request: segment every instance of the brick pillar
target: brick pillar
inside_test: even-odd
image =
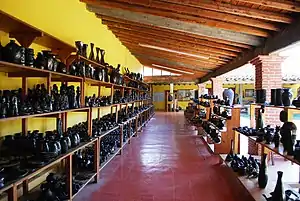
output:
[[[255,67],[255,89],[266,89],[266,101],[269,102],[271,101],[271,89],[280,88],[282,88],[282,74],[281,65],[285,59],[285,57],[281,57],[277,55],[260,55],[251,61],[251,62]],[[265,125],[280,125],[279,117],[280,109],[272,108],[266,108],[265,113]]]
[[[199,97],[202,95],[204,95],[206,90],[205,91],[206,85],[207,84],[201,83],[203,84],[198,84],[198,93]]]
[[[212,86],[212,91],[213,95],[218,95],[218,98],[222,99],[223,89],[224,78],[222,77],[217,77],[215,78],[211,78]]]

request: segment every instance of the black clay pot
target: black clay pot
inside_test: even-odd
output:
[[[80,41],[75,41],[75,43],[77,50],[77,54],[82,56],[82,53],[83,49],[82,51],[83,47],[83,43]]]
[[[298,160],[299,162],[300,160],[300,140],[296,140],[296,142],[294,150],[294,159]]]
[[[8,62],[25,65],[25,48],[16,44],[14,40],[10,40],[10,41],[3,49],[3,55],[2,55],[4,60]]]
[[[25,51],[25,65],[28,66],[33,66],[34,64],[34,50],[30,48],[26,48]]]
[[[288,115],[287,111],[283,110],[280,112],[280,121],[283,122],[287,122],[288,120]]]
[[[87,58],[87,49],[88,45],[87,44],[83,44],[82,49],[82,56],[86,58]]]
[[[292,101],[292,98],[293,94],[292,94],[290,89],[283,89],[282,98],[282,104],[285,106],[290,106]]]
[[[298,98],[292,101],[292,104],[296,107],[298,107],[296,108],[300,107],[300,97],[298,97]]]
[[[96,62],[99,63],[100,63],[100,56],[99,58],[100,48],[98,47],[96,47]]]
[[[46,67],[46,63],[45,63],[46,61],[44,56],[40,51],[37,55],[37,57],[35,61],[34,66],[40,69],[45,69]]]
[[[62,138],[60,141],[61,147],[61,152],[62,154],[67,153],[68,149],[69,149],[68,144],[68,140],[66,138]]]
[[[267,162],[266,160],[267,154],[264,154],[263,159],[261,162],[259,169],[258,180],[259,189],[260,188],[265,188],[267,184],[268,180],[267,169]]]
[[[57,72],[63,73],[67,73],[67,68],[65,64],[61,62],[59,62],[57,68]]]
[[[284,149],[284,151],[288,154],[286,155],[292,156],[293,154],[293,147],[295,142],[296,136],[294,134],[296,130],[296,125],[292,122],[285,122],[281,128],[280,132],[281,136],[281,141],[283,145]]]
[[[282,106],[282,89],[280,88],[281,89],[276,89],[276,104],[274,105],[278,106]]]
[[[276,89],[271,89],[271,100],[270,105],[276,105]]]

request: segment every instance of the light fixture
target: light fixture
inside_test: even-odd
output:
[[[170,70],[179,72],[187,74],[189,74],[193,75],[194,73],[189,72],[181,70],[175,69],[168,67],[155,64],[152,64],[152,66],[160,68],[162,68]]]
[[[208,61],[209,57],[208,56],[204,56],[192,54],[184,52],[174,50],[166,48],[155,46],[144,44],[139,43],[139,46],[153,49],[165,51],[179,54],[189,56],[198,58],[203,59],[207,59]]]

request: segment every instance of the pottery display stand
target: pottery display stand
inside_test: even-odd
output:
[[[280,143],[279,147],[276,149],[274,143],[268,144],[263,143],[265,142],[256,142],[256,137],[248,136],[241,133],[235,130],[234,135],[234,153],[239,153],[240,149],[240,137],[241,135],[245,136],[259,147],[259,155],[261,161],[263,156],[266,153],[271,154],[271,161],[272,160],[273,154],[277,154],[278,156],[283,157],[285,161],[289,161],[293,164],[299,166],[299,173],[300,171],[300,162],[296,160],[291,156],[286,155],[283,151],[283,145]],[[239,179],[241,182],[252,195],[255,199],[260,201],[265,200],[262,196],[262,194],[270,194],[274,190],[275,182],[269,182],[267,188],[263,189],[259,189],[256,183],[250,181],[246,179],[240,177]],[[276,106],[272,106],[268,105],[265,107],[274,108],[281,108],[286,111],[287,111],[288,115],[288,121],[292,121],[293,114],[300,114],[300,108],[292,107]],[[255,109],[261,107],[261,104],[250,104],[250,123],[251,127],[255,127]],[[300,188],[300,181],[296,183],[289,183],[285,184],[285,190],[293,188]],[[276,168],[276,164],[272,161],[273,168]],[[222,157],[224,158],[227,156],[225,155]]]
[[[154,108],[151,99],[133,101],[129,103],[125,103],[127,112],[130,104],[137,104],[139,107],[144,106],[150,106],[135,117],[121,124],[117,127],[90,141],[82,143],[75,148],[71,149],[65,154],[60,155],[59,157],[45,166],[37,169],[26,176],[6,184],[0,189],[0,193],[7,196],[8,201],[17,201],[21,197],[29,195],[40,186],[32,189],[31,179],[45,176],[45,171],[56,166],[60,163],[64,164],[67,181],[67,186],[68,200],[72,200],[85,186],[93,180],[96,182],[99,180],[99,173],[116,155],[120,153],[127,143],[130,143],[131,137],[137,134],[139,126],[145,126],[148,121],[154,116]],[[98,86],[98,96],[101,96],[101,86],[111,88],[111,96],[113,101],[114,89],[120,89],[124,97],[124,90],[134,90],[138,93],[149,93],[150,87],[147,83],[140,81],[133,80],[125,76],[125,83],[132,81],[136,82],[140,85],[146,86],[149,90],[143,90],[136,88],[118,85],[106,82],[95,80],[88,78],[84,78],[62,73],[51,71],[0,61],[0,72],[5,72],[8,78],[21,78],[22,82],[23,96],[27,94],[28,84],[28,78],[44,78],[47,85],[47,90],[50,94],[52,82],[59,82],[67,85],[74,82],[80,85],[81,95],[81,108],[38,114],[11,117],[0,119],[1,122],[8,122],[14,120],[21,120],[22,126],[22,133],[27,133],[28,127],[28,118],[62,118],[62,123],[63,131],[66,131],[68,127],[73,125],[68,125],[68,113],[85,113],[88,124],[88,135],[92,136],[92,113],[93,108],[85,107],[85,85]],[[103,66],[95,62],[74,53],[77,51],[75,47],[60,40],[7,14],[0,11],[0,17],[3,23],[0,30],[9,34],[9,37],[14,38],[24,47],[28,47],[33,43],[49,48],[62,62],[66,64],[68,69],[72,61],[83,61],[97,68]],[[72,190],[72,155],[77,151],[88,146],[93,146],[95,158],[94,164],[95,164],[94,170],[88,179],[77,193],[73,195]],[[105,163],[100,165],[100,142],[102,138],[118,128],[120,126],[120,134],[121,146]],[[131,124],[136,118],[141,118],[145,122],[141,125],[136,125],[134,134],[123,144],[123,128],[125,124]],[[121,108],[123,104],[114,104],[109,106],[95,107],[98,112],[97,118],[101,120],[101,109],[111,107],[111,113],[116,113],[116,123],[118,120],[118,108]],[[22,187],[22,196],[18,191]]]

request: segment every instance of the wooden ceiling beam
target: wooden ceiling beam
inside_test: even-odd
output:
[[[198,62],[206,63],[216,65],[225,64],[228,62],[222,61],[221,61],[214,59],[210,58],[209,60],[197,58],[189,56],[176,54],[172,53],[164,52],[165,51],[156,50],[146,49],[142,47],[138,47],[130,46],[127,48],[129,49],[131,53],[139,53],[151,55],[159,55],[171,58],[173,57],[176,58],[183,60],[186,59],[191,61]]]
[[[151,64],[156,64],[164,66],[175,66],[183,68],[187,68],[187,69],[200,71],[205,72],[213,72],[213,70],[211,70],[202,66],[187,64],[183,62],[185,61],[177,62],[168,60],[152,56],[144,55],[139,55],[138,58],[138,60],[143,61],[148,61],[153,63]]]
[[[248,17],[265,20],[270,21],[285,23],[291,23],[293,22],[293,18],[289,16],[284,14],[256,9],[243,6],[239,6],[226,3],[223,3],[211,0],[200,1],[198,0],[159,0],[163,2],[173,3],[181,5],[191,6],[205,9],[220,12],[231,14],[235,15]]]
[[[178,76],[145,76],[144,79],[145,82],[155,84],[161,84],[178,83],[193,83],[197,81],[197,80],[196,76],[190,75],[182,75]]]
[[[115,32],[113,32],[117,37],[121,39],[130,40],[134,43],[134,42],[138,45],[139,43],[146,44],[148,45],[153,44],[156,46],[163,47],[167,46],[168,47],[172,47],[177,46],[175,47],[179,49],[183,49],[187,48],[191,50],[197,51],[201,51],[208,52],[206,53],[212,55],[214,54],[218,54],[226,56],[235,57],[239,54],[238,53],[230,51],[209,47],[198,45],[196,45],[192,43],[186,42],[181,42],[176,40],[168,39],[152,38],[141,36],[143,35],[137,36],[129,34],[122,34]]]
[[[267,55],[282,48],[286,47],[292,44],[296,43],[300,41],[300,17],[297,19],[283,31],[279,33],[273,37],[268,39],[264,44],[263,46],[256,48],[252,50],[249,50],[243,54],[227,64],[199,79],[199,82],[204,82],[208,80],[212,77],[215,77],[223,74],[237,68],[242,66],[250,61],[259,55]]]
[[[198,61],[193,60],[185,59],[174,57],[167,56],[155,54],[146,54],[142,52],[137,52],[131,51],[131,52],[134,56],[139,57],[141,54],[144,57],[148,56],[152,57],[151,56],[159,58],[166,59],[170,61],[181,62],[183,62],[187,64],[194,65],[200,65],[205,68],[210,69],[215,69],[221,65],[219,64],[214,64],[206,62],[200,61],[196,62]]]
[[[243,52],[241,48],[230,47],[232,46],[220,44],[208,41],[200,40],[194,40],[190,38],[182,38],[177,36],[166,34],[166,35],[160,32],[160,34],[154,34],[150,31],[146,31],[142,33],[138,31],[129,31],[108,26],[111,31],[113,31],[114,34],[118,34],[123,36],[134,37],[138,37],[136,36],[147,38],[155,39],[159,38],[161,40],[167,40],[176,41],[180,43],[186,43],[190,44],[197,45],[197,47],[202,47],[202,46],[206,47],[213,48],[220,50],[231,51],[237,53]]]
[[[180,59],[182,61],[186,61],[184,60],[191,61],[197,64],[201,63],[210,64],[213,66],[217,66],[226,64],[227,62],[215,60],[210,58],[209,60],[199,59],[191,57],[178,55],[178,56],[173,54],[163,53],[160,51],[151,51],[139,48],[133,47],[128,47],[129,51],[133,54],[143,54],[153,56],[163,57],[172,59],[172,58],[176,59]]]
[[[233,59],[233,57],[225,55],[223,55],[215,53],[211,53],[211,54],[205,51],[199,50],[201,49],[196,50],[191,48],[174,46],[168,46],[164,45],[163,47],[169,49],[177,51],[184,52],[190,54],[198,55],[215,59],[222,60],[228,60],[226,61]],[[127,47],[135,47],[139,46],[137,41],[123,38],[119,38],[123,44]],[[155,46],[158,44],[156,43],[149,42],[148,45],[152,45]],[[149,48],[143,47],[146,49],[151,49],[153,48]],[[160,44],[160,47],[162,47],[162,44]]]
[[[215,29],[221,30],[227,35],[230,33],[226,31],[231,31],[233,33],[244,37],[248,35],[249,36],[253,36],[264,37],[266,38],[270,36],[270,33],[266,30],[261,29],[253,27],[231,23],[224,22],[215,20],[206,19],[201,17],[189,16],[181,14],[165,12],[159,12],[159,16],[156,10],[149,11],[148,13],[137,11],[134,12],[123,9],[113,8],[109,8],[111,9],[125,11],[127,13],[129,12],[134,13],[136,18],[132,18],[132,17],[128,15],[133,15],[131,14],[125,15],[128,17],[139,22],[144,20],[140,19],[137,15],[142,15],[147,17],[147,19],[154,19],[157,23],[157,18],[163,18],[165,19],[163,27],[166,25],[173,29],[172,27],[176,27],[176,29],[181,29],[188,26],[188,30],[190,31],[191,27],[195,28],[202,33],[201,29],[206,29],[212,31],[217,30]],[[104,11],[107,13],[99,13],[100,19],[102,15],[107,15],[108,11]],[[184,26],[179,27],[175,24],[179,22]],[[98,8],[103,8],[109,10],[108,8],[104,7],[95,7]],[[240,35],[245,33],[247,35]],[[118,14],[121,11],[117,11]],[[161,24],[160,22],[156,24]],[[116,13],[112,11],[110,12]]]
[[[101,18],[101,16],[106,16],[113,17],[130,21],[133,23],[140,23],[152,26],[155,26],[171,30],[175,30],[185,32],[192,34],[202,35],[210,37],[232,41],[250,45],[255,46],[259,46],[264,40],[263,38],[247,34],[227,30],[196,23],[185,22],[178,20],[152,15],[134,12],[118,9],[109,9],[101,7],[94,6],[88,5],[87,7],[89,11],[94,12]]]
[[[206,40],[202,40],[200,39],[182,36],[177,35],[173,34],[165,33],[161,31],[158,32],[150,30],[145,30],[141,31],[124,29],[108,25],[109,29],[115,33],[119,33],[125,35],[134,35],[134,36],[138,35],[145,36],[153,38],[170,39],[197,44],[203,46],[212,47],[224,50],[227,50],[235,52],[242,52],[243,49],[224,44],[214,42]]]
[[[123,19],[119,19],[112,17],[104,16],[102,19],[102,23],[109,26],[114,26],[114,27],[123,29],[128,30],[144,31],[151,30],[152,33],[155,32],[162,35],[164,34],[168,34],[173,35],[179,37],[184,37],[192,39],[190,40],[197,39],[204,40],[217,43],[224,44],[247,49],[251,49],[253,47],[252,46],[236,42],[230,41],[224,39],[220,39],[204,36],[183,32],[181,31],[171,30],[159,27],[138,23],[133,23],[129,21]]]
[[[166,71],[173,73],[180,74],[188,74],[193,73],[198,75],[202,74],[202,75],[207,73],[200,72],[202,71],[199,72],[194,70],[192,71],[188,69],[184,69],[179,67],[178,69],[178,67],[166,66],[164,66],[168,68],[168,69],[155,66],[152,66],[152,63],[148,63],[144,61],[142,62],[141,62],[144,67],[147,67],[156,69]],[[182,72],[180,71],[185,71],[183,72]],[[185,72],[186,72],[187,73],[183,73]]]
[[[290,11],[293,12],[300,12],[300,4],[299,2],[295,2],[284,0],[238,0],[241,2],[249,3],[262,6],[273,8]]]
[[[210,24],[215,24],[222,29],[222,25],[224,25],[223,29],[224,28],[232,26],[239,25],[243,25],[246,31],[247,29],[245,26],[253,27],[275,31],[280,31],[279,27],[275,24],[270,23],[265,21],[255,19],[247,17],[243,17],[230,14],[222,13],[189,6],[182,5],[157,1],[153,1],[149,4],[139,5],[140,4],[131,3],[126,0],[121,1],[105,0],[95,1],[89,0],[84,1],[89,4],[109,8],[115,8],[127,10],[135,12],[139,12],[151,14],[175,19],[179,19],[187,21],[193,21],[201,23]],[[249,31],[244,33],[250,33]],[[237,30],[239,28],[236,26]],[[243,30],[242,28],[238,30]],[[254,31],[254,29],[251,30]]]

